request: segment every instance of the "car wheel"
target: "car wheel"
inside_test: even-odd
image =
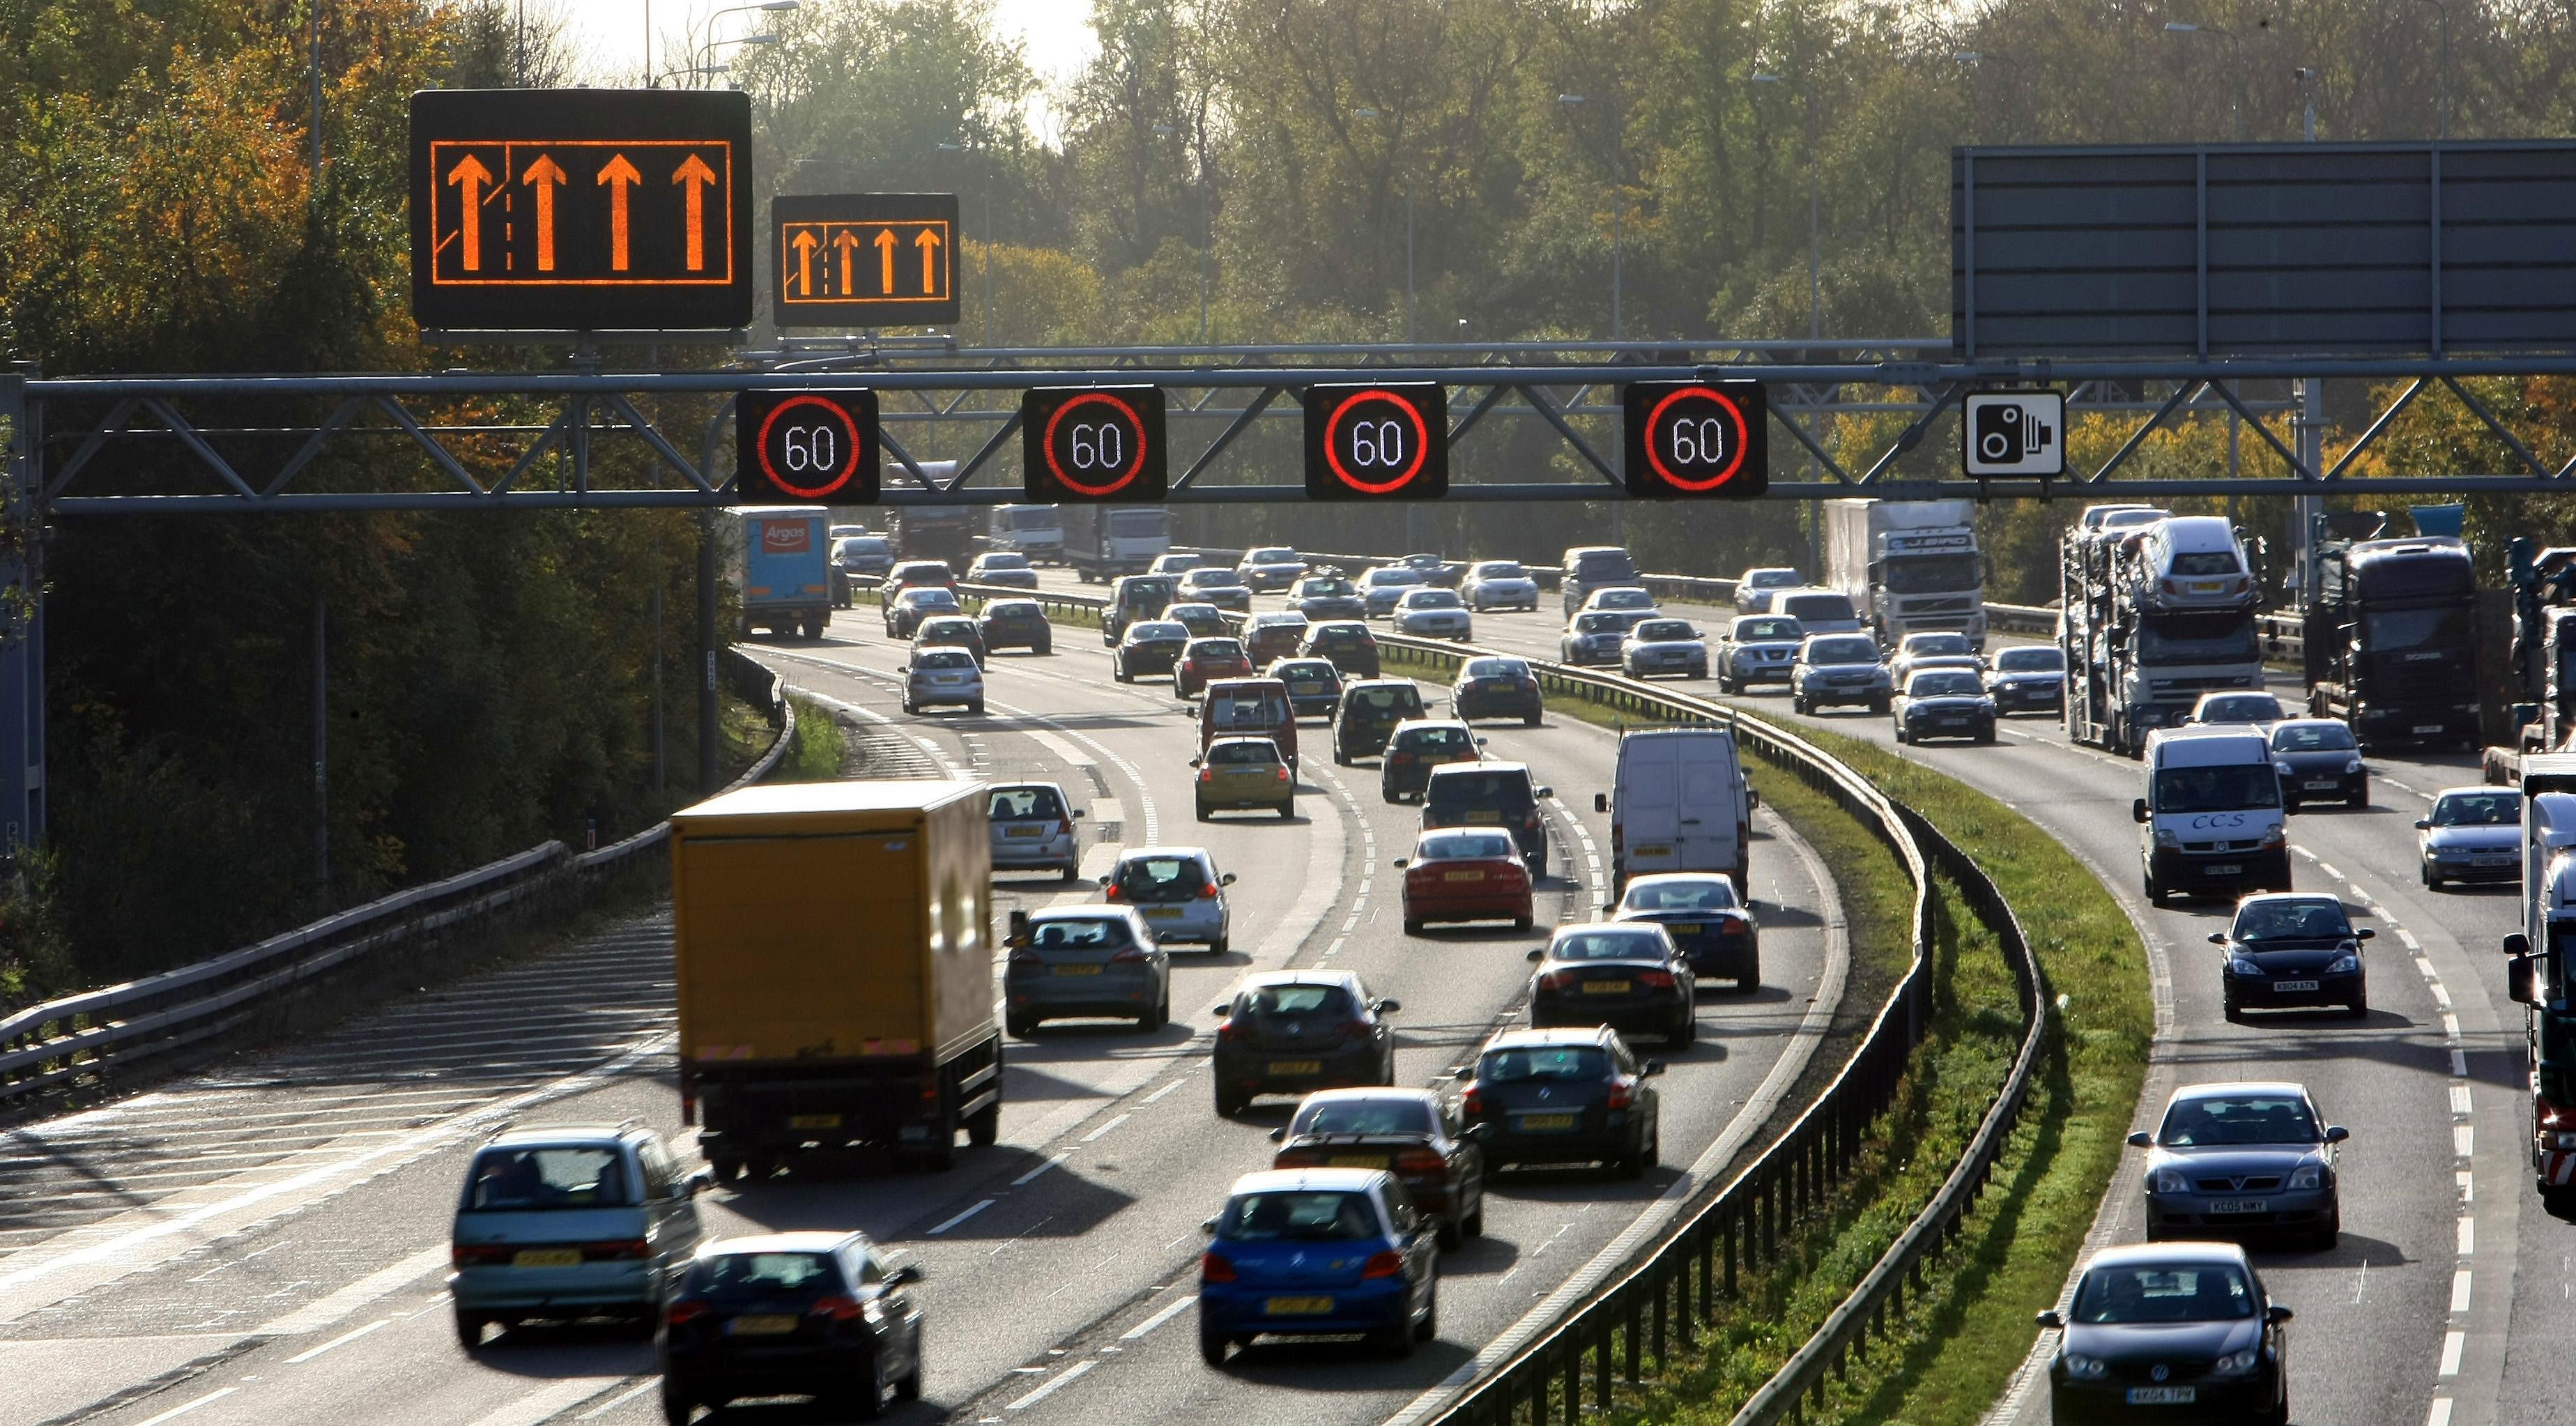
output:
[[[1803,716],[1811,714],[1812,710],[1812,702],[1803,695],[1793,693],[1792,700],[1793,712]]]
[[[1140,1032],[1151,1033],[1158,1030],[1168,1023],[1169,1015],[1169,994],[1167,988],[1154,1008],[1144,1015],[1137,1017],[1137,1022]]]
[[[2419,858],[2419,883],[2429,888],[2438,888],[2441,880],[2435,875],[2430,860]]]
[[[489,1318],[482,1314],[458,1308],[454,1312],[454,1323],[459,1345],[469,1353],[480,1347]]]
[[[878,1418],[883,1412],[885,1391],[877,1358],[873,1357],[864,1369],[866,1379],[839,1396],[840,1414],[850,1419],[871,1420]]]
[[[2327,1222],[2314,1236],[2312,1246],[2318,1251],[2332,1251],[2338,1246],[2340,1230],[2340,1208],[2338,1202],[2330,1212]]]
[[[1248,1103],[1248,1096],[1238,1091],[1230,1090],[1220,1085],[1214,1092],[1214,1109],[1220,1118],[1231,1118],[1241,1113]]]
[[[1400,1319],[1396,1324],[1373,1334],[1378,1352],[1388,1358],[1398,1360],[1408,1359],[1413,1353],[1416,1343],[1415,1331],[1410,1321]]]
[[[1540,727],[1541,719],[1541,711],[1533,710],[1524,715],[1524,727]]]
[[[1481,1238],[1485,1230],[1485,1209],[1480,1180],[1479,1193],[1475,1209],[1465,1218],[1463,1226],[1466,1238]]]
[[[2350,796],[2347,803],[2349,807],[2356,809],[2367,809],[2370,805],[2368,789],[2366,783]]]
[[[1070,883],[1079,879],[1079,869],[1077,864],[1069,861],[1060,868],[1060,878],[1063,882]]]
[[[1687,1048],[1693,1045],[1696,1038],[1696,1017],[1686,1007],[1684,1013],[1679,1017],[1670,1037],[1671,1043],[1677,1047]]]
[[[1436,1232],[1436,1241],[1442,1252],[1454,1252],[1462,1246],[1465,1236],[1463,1224],[1445,1216],[1439,1221]]]
[[[1513,918],[1513,928],[1515,932],[1525,933],[1533,929],[1534,919],[1531,915],[1523,915]]]
[[[1404,934],[1411,936],[1419,936],[1423,934],[1425,929],[1425,924],[1421,919],[1408,918],[1403,921]]]
[[[1113,680],[1122,683],[1128,683],[1133,681],[1123,664],[1113,666]]]
[[[1196,821],[1205,822],[1211,820],[1211,810],[1205,803],[1199,803],[1194,806]]]
[[[2346,1008],[2348,1017],[2355,1019],[2367,1019],[2369,1011],[2366,993],[2348,1002]]]
[[[1761,981],[1758,959],[1755,964],[1747,968],[1745,972],[1736,979],[1736,987],[1739,992],[1749,994],[1759,990]]]
[[[1227,954],[1230,950],[1230,936],[1221,934],[1213,939],[1208,943],[1208,949],[1211,954],[1218,955]]]
[[[2142,887],[2143,893],[2151,906],[2160,908],[2165,904],[2166,894],[2151,873],[2143,873],[2142,878]]]
[[[902,701],[901,710],[908,715],[918,715],[918,706],[908,697]]]
[[[1231,1341],[1224,1333],[1211,1329],[1203,1320],[1199,1332],[1200,1350],[1204,1361],[1211,1367],[1223,1367]]]
[[[685,1394],[674,1390],[666,1380],[661,1393],[661,1403],[665,1421],[670,1426],[686,1426],[697,1404]]]
[[[1005,1030],[1011,1037],[1024,1040],[1032,1037],[1039,1022],[1035,1017],[1008,1014],[1005,1018]]]
[[[1902,722],[1898,721],[1893,724],[1892,735],[1895,742],[1901,745],[1907,741],[1907,734]]]
[[[1436,1280],[1430,1298],[1421,1321],[1413,1326],[1412,1337],[1416,1343],[1428,1343],[1436,1340],[1438,1333],[1437,1319],[1438,1311]]]
[[[1868,707],[1873,714],[1886,715],[1890,710],[1890,698],[1884,694],[1872,696],[1869,700]]]
[[[2243,1017],[2241,1009],[2232,996],[2223,999],[2222,1009],[2223,1018],[2230,1023],[2243,1023]]]
[[[1034,653],[1040,656],[1050,656],[1052,651],[1051,640],[1041,641],[1034,646]]]

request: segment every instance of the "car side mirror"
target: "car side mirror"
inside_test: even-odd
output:
[[[1552,798],[1554,794],[1552,786],[1540,786],[1533,789],[1534,796],[1541,799]]]
[[[1009,913],[1008,921],[1007,944],[1014,946],[1026,945],[1030,937],[1030,916],[1026,910],[1014,909]]]
[[[1597,813],[1605,813],[1609,812],[1608,797],[1607,793],[1596,793],[1594,800],[1594,808]]]
[[[1391,864],[1395,869],[1404,869],[1408,867],[1410,863],[1410,858],[1395,858]]]
[[[2146,1131],[2137,1131],[2130,1133],[2125,1140],[2130,1146],[2144,1148],[2152,1147],[2152,1135]]]
[[[1217,1230],[1219,1221],[1217,1217],[1212,1216],[1202,1221],[1200,1226],[1203,1233],[1213,1236]]]
[[[1640,1078],[1659,1076],[1665,1072],[1666,1062],[1661,1059],[1650,1058],[1644,1061],[1639,1073]]]
[[[1219,881],[1220,886],[1229,886],[1235,884],[1236,880],[1235,874],[1230,873],[1220,874]]]
[[[1213,1007],[1211,1013],[1220,1018],[1230,1017],[1231,1001],[1219,1003]]]
[[[2142,798],[2133,799],[2132,808],[2133,821],[2143,825],[2149,821],[2149,809],[2146,800]]]
[[[2354,932],[2354,936],[2357,941],[2367,941],[2375,938],[2375,930],[2368,928],[2359,928]]]
[[[889,1289],[907,1286],[923,1282],[925,1274],[918,1265],[907,1264],[895,1268],[886,1278],[886,1285]]]
[[[1112,884],[1113,878],[1108,875],[1103,875],[1097,878],[1097,884],[1105,888]]]
[[[1187,765],[1193,768],[1200,768],[1203,764],[1203,760],[1199,758],[1193,758],[1189,760]]]
[[[2266,1308],[2265,1320],[2268,1325],[2283,1325],[2293,1320],[2294,1316],[2292,1309],[2284,1305],[2274,1304]]]
[[[2429,830],[2433,825],[2429,819],[2417,819],[2413,824],[2414,828],[2418,830]]]
[[[1284,1125],[1270,1130],[1267,1136],[1273,1143],[1284,1143],[1286,1139],[1286,1129]]]
[[[710,1190],[715,1186],[715,1179],[711,1168],[702,1167],[691,1172],[684,1177],[679,1185],[681,1196],[693,1198]]]
[[[1488,745],[1489,740],[1483,737],[1479,737],[1474,740],[1476,746],[1480,747],[1484,747]]]
[[[1761,806],[1760,796],[1758,790],[1748,783],[1747,790],[1748,807],[1757,808]]]
[[[2227,934],[2223,932],[2213,932],[2208,935],[2207,940],[2213,945],[2226,945],[2228,938]]]
[[[2034,1319],[2040,1327],[2055,1329],[2064,1327],[2064,1320],[2062,1314],[2054,1308],[2037,1312]]]
[[[2350,1138],[2350,1130],[2344,1126],[2329,1126],[2324,1133],[2324,1142],[2331,1144],[2336,1144],[2344,1142]]]
[[[1083,810],[1073,810],[1070,815],[1071,819],[1076,820],[1081,820],[1087,818],[1087,811]]]
[[[2502,940],[2502,949],[2505,956],[2517,958],[2527,957],[2530,953],[2530,943],[2526,933],[2508,933]]]
[[[1401,1002],[1393,999],[1378,999],[1371,1003],[1372,1009],[1380,1013],[1393,1013],[1400,1012],[1402,1008]]]
[[[1541,962],[1545,956],[1545,949],[1534,949],[1527,953],[1526,959],[1532,963]]]

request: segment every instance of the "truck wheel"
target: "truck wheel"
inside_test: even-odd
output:
[[[998,1139],[1000,1104],[996,1102],[966,1119],[966,1128],[970,1145],[977,1147],[992,1147]],[[917,1377],[912,1379],[917,1383]]]

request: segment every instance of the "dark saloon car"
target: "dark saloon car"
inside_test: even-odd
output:
[[[1231,636],[1233,628],[1219,608],[1209,602],[1177,600],[1168,606],[1160,617],[1187,627],[1194,638]]]
[[[1537,968],[1530,980],[1529,1011],[1533,1029],[1570,1025],[1608,1025],[1625,1033],[1642,1032],[1660,1037],[1679,1047],[1695,1042],[1696,977],[1668,934],[1659,924],[1626,921],[1559,926],[1547,947],[1528,953]]]
[[[1465,660],[1450,692],[1453,714],[1462,721],[1478,718],[1519,717],[1526,726],[1539,726],[1544,710],[1541,688],[1530,666],[1520,658],[1480,657]]]
[[[994,599],[987,604],[977,621],[986,648],[992,652],[1007,648],[1025,648],[1041,655],[1051,654],[1052,626],[1040,604],[1036,600]]]
[[[2424,885],[2437,889],[2450,881],[2519,881],[2522,875],[2521,793],[2514,789],[2479,785],[2449,788],[2438,793],[2428,817],[2414,823],[2418,832],[2419,876]]]
[[[1156,620],[1130,624],[1114,656],[1113,676],[1117,682],[1134,682],[1144,676],[1169,675],[1189,641],[1188,631],[1181,624]]]
[[[2210,933],[2209,942],[2222,947],[2222,993],[2225,1018],[2235,1022],[2246,1008],[2341,1006],[2355,1019],[2368,1015],[2367,988],[2360,944],[2374,936],[2368,928],[2354,928],[2337,898],[2313,893],[2270,893],[2244,897],[2228,931]]]
[[[1405,933],[1419,936],[1430,921],[1511,920],[1514,931],[1527,932],[1534,922],[1531,877],[1512,839],[1500,830],[1439,829],[1420,833],[1411,856],[1394,860],[1393,867],[1406,873],[1401,899]]]
[[[1480,761],[1434,768],[1422,795],[1422,827],[1427,830],[1447,827],[1500,828],[1510,833],[1533,878],[1544,878],[1548,863],[1548,837],[1538,801],[1553,795],[1551,788],[1535,785],[1526,763]]]
[[[1201,1355],[1210,1366],[1224,1366],[1229,1348],[1265,1336],[1359,1336],[1379,1352],[1402,1357],[1436,1336],[1437,1243],[1433,1225],[1414,1208],[1400,1180],[1385,1171],[1360,1169],[1300,1169],[1247,1174],[1234,1182],[1223,1211],[1204,1225],[1211,1239],[1201,1259],[1197,1302]]]
[[[977,619],[961,615],[943,615],[922,618],[915,627],[912,643],[916,650],[938,647],[954,647],[966,649],[974,658],[979,667],[987,661],[988,653]]]
[[[1194,637],[1187,642],[1179,659],[1174,663],[1172,673],[1175,690],[1181,697],[1188,698],[1202,692],[1210,682],[1218,679],[1251,677],[1255,669],[1240,640],[1230,637]]]
[[[720,1409],[730,1400],[795,1395],[815,1397],[829,1410],[855,1416],[875,1417],[888,1399],[918,1400],[922,1374],[922,1307],[915,1288],[922,1275],[918,1266],[888,1266],[880,1249],[858,1233],[799,1231],[732,1239],[702,1248],[665,1308],[656,1334],[666,1420],[684,1423],[698,1404]]]
[[[1272,1131],[1271,1138],[1282,1146],[1274,1156],[1274,1169],[1325,1168],[1380,1169],[1396,1174],[1416,1210],[1437,1219],[1440,1247],[1453,1249],[1484,1231],[1483,1156],[1476,1144],[1483,1131],[1467,1129],[1454,1104],[1425,1089],[1368,1088],[1318,1091],[1302,1101],[1288,1125]]]
[[[2130,1143],[2148,1150],[2143,1176],[2146,1203],[2145,1232],[2150,1241],[2240,1235],[2299,1238],[2320,1251],[2335,1247],[2340,1225],[2336,1147],[2349,1137],[2341,1126],[2326,1126],[2304,1087],[2296,1083],[2239,1082],[2190,1084],[2174,1091],[2156,1132],[2131,1134]]]
[[[1906,677],[1891,705],[1894,741],[1908,743],[1943,737],[1967,739],[1979,743],[1995,742],[1997,711],[1974,668],[1937,666],[1918,669]]]
[[[1687,961],[1696,978],[1732,980],[1739,991],[1750,992],[1760,987],[1759,925],[1750,908],[1738,897],[1732,879],[1723,873],[1685,872],[1642,875],[1630,878],[1612,916],[1618,922],[1652,922],[1662,927]]]
[[[2272,725],[2268,733],[2285,807],[2294,809],[2311,802],[2338,801],[2355,808],[2369,807],[2369,773],[2349,724],[2337,719],[2293,718]]]
[[[2289,1420],[2286,1364],[2288,1308],[2272,1302],[2242,1248],[2222,1242],[2128,1245],[2101,1250],[2085,1267],[2070,1310],[2038,1313],[2040,1326],[2063,1331],[2049,1365],[2051,1420],[2061,1426],[2083,1423],[2148,1421],[2281,1423]]]
[[[1411,679],[1395,678],[1382,679],[1370,676],[1345,683],[1334,718],[1333,755],[1334,763],[1347,766],[1358,759],[1380,755],[1397,724],[1424,716],[1425,707],[1418,688]]]
[[[2024,711],[2061,712],[2064,706],[2065,681],[2062,651],[2048,644],[2005,648],[1996,653],[1982,679],[2001,716]]]
[[[1312,621],[1364,619],[1366,612],[1365,600],[1351,580],[1338,575],[1311,575],[1296,582],[1287,598],[1287,608],[1304,615]]]
[[[1270,665],[1264,676],[1280,682],[1287,688],[1294,713],[1299,718],[1332,716],[1339,702],[1342,686],[1340,671],[1328,659],[1298,657],[1279,659]]]
[[[1394,1084],[1393,1029],[1384,1017],[1400,1009],[1398,1002],[1372,998],[1358,976],[1350,972],[1311,970],[1260,973],[1250,977],[1213,1012],[1223,1020],[1216,1033],[1212,1065],[1216,1111],[1232,1117],[1260,1094],[1303,1094],[1319,1088]]]
[[[1465,723],[1452,720],[1415,719],[1399,725],[1388,738],[1382,753],[1381,799],[1389,803],[1421,799],[1432,770],[1447,764],[1479,760],[1484,740],[1475,736]]]
[[[1662,1060],[1638,1061],[1616,1032],[1604,1026],[1586,1029],[1506,1030],[1488,1040],[1460,1088],[1459,1103],[1462,1119],[1487,1131],[1481,1145],[1489,1165],[1603,1163],[1621,1177],[1638,1178],[1659,1159],[1659,1099],[1650,1079],[1663,1073]]]
[[[1381,673],[1380,651],[1372,631],[1361,622],[1338,620],[1311,625],[1297,651],[1300,657],[1320,657],[1328,660],[1347,677],[1376,679]]]
[[[1251,616],[1244,626],[1243,635],[1247,648],[1256,664],[1265,666],[1277,659],[1294,655],[1302,643],[1309,624],[1305,617],[1292,611],[1270,611]]]
[[[1203,602],[1237,613],[1248,613],[1253,591],[1232,568],[1200,567],[1180,575],[1177,599]]]

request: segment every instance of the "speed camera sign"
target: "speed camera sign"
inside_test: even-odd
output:
[[[1969,477],[2024,477],[2057,478],[2064,474],[2064,395],[2054,390],[1976,392],[1966,396],[1962,427],[1962,468]]]

